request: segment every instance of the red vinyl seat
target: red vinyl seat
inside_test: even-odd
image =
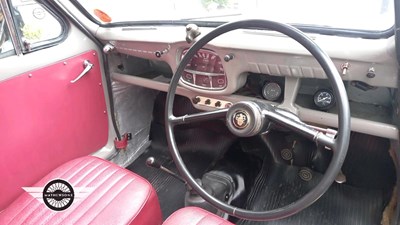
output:
[[[50,181],[57,178],[65,180],[71,184],[73,189],[89,187],[90,189],[86,196],[79,199],[75,198],[71,206],[63,211],[54,211],[50,209],[42,202],[30,194],[26,192],[20,196],[10,205],[0,213],[0,224],[4,225],[7,224],[105,224],[160,225],[162,221],[161,211],[157,196],[155,191],[149,182],[143,178],[110,162],[91,156],[87,156],[70,161],[59,167],[39,181],[32,187],[43,187]]]
[[[175,212],[170,216],[167,219],[163,224],[164,225],[233,225],[233,224],[226,220],[216,215],[197,207],[185,207]]]

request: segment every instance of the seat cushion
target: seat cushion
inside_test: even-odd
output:
[[[75,198],[71,206],[63,211],[54,211],[50,209],[43,203],[43,199],[36,199],[30,194],[26,192],[20,196],[10,205],[0,213],[0,224],[113,224],[130,224],[137,225],[141,224],[158,225],[162,223],[161,211],[156,193],[148,181],[137,175],[110,162],[91,156],[87,156],[70,161],[59,167],[39,181],[33,187],[43,187],[50,181],[57,178],[65,180],[71,184],[75,192]],[[87,194],[81,198],[78,198],[79,188],[87,188]]]
[[[197,207],[185,207],[175,212],[170,216],[167,219],[163,224],[164,225],[233,225],[233,224],[226,220],[216,215]]]

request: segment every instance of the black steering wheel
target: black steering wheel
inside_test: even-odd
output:
[[[215,207],[235,217],[252,220],[274,220],[287,217],[299,212],[312,204],[324,194],[333,182],[340,170],[346,156],[350,137],[350,112],[346,90],[335,66],[328,55],[307,36],[299,30],[289,25],[265,20],[242,20],[221,25],[201,38],[190,48],[181,61],[170,83],[166,101],[166,126],[167,138],[171,154],[179,172],[187,182],[198,194]],[[178,82],[186,66],[197,51],[210,41],[224,33],[241,28],[254,28],[274,30],[287,35],[302,45],[312,54],[322,67],[330,82],[337,100],[338,112],[338,132],[335,138],[329,136],[300,121],[297,116],[262,101],[244,101],[236,103],[228,109],[224,109],[207,112],[203,112],[177,117],[173,115],[173,104]],[[176,144],[173,130],[176,125],[221,118],[225,118],[227,125],[231,132],[239,136],[254,136],[267,130],[271,122],[277,123],[290,129],[312,140],[318,144],[329,147],[333,152],[333,157],[321,181],[309,192],[297,201],[283,207],[266,211],[253,211],[235,207],[218,200],[201,187],[192,176],[183,162]]]

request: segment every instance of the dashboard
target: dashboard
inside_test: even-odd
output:
[[[187,65],[182,75],[177,93],[192,100],[193,106],[201,110],[213,110],[226,107],[243,100],[260,99],[298,115],[305,122],[327,127],[337,127],[337,112],[334,95],[324,72],[315,59],[299,44],[291,39],[272,31],[244,30],[236,30],[215,39],[198,52]],[[337,68],[348,92],[352,118],[351,123],[353,131],[394,139],[398,139],[399,133],[397,128],[391,121],[393,111],[391,105],[394,91],[397,87],[398,80],[394,38],[382,39],[366,39],[309,34],[314,41],[329,55]],[[154,67],[144,74],[116,70],[112,75],[114,80],[142,86],[161,91],[167,91],[169,79],[190,46],[185,40],[184,27],[152,27],[150,28],[129,28],[117,30],[113,28],[99,28],[97,35],[113,46],[118,54],[131,57],[148,60]],[[203,34],[209,32],[211,28],[201,28]]]

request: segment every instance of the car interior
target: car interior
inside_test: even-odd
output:
[[[391,0],[322,2],[318,1],[228,0],[150,0],[146,1],[34,0],[0,0],[0,179],[0,224],[80,224],[211,225],[215,224],[262,225],[400,225],[399,162],[400,92],[399,68],[400,56],[400,2]]]

